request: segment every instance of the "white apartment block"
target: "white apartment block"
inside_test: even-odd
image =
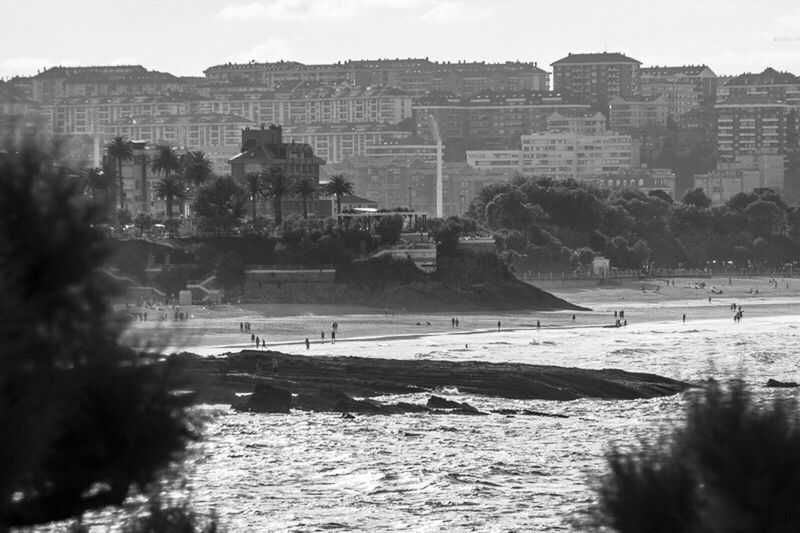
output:
[[[477,170],[491,172],[522,172],[522,152],[519,150],[471,150],[466,152],[467,165]]]
[[[233,114],[245,117],[259,124],[373,123],[395,124],[412,116],[412,96],[399,91],[383,88],[340,87],[284,94],[266,93],[243,93],[221,94],[201,99],[194,104],[194,112]]]
[[[489,172],[510,172],[517,171],[528,176],[583,180],[628,170],[639,166],[638,149],[630,136],[616,134],[611,132],[600,135],[583,135],[576,133],[557,131],[548,131],[521,136],[521,150],[475,151],[467,151],[467,163],[474,168]]]
[[[115,136],[119,136],[153,144],[164,144],[198,151],[202,147],[218,146],[239,147],[241,142],[241,130],[254,125],[251,121],[234,115],[206,114],[192,114],[190,115],[162,115],[133,117],[121,122],[100,127],[99,134],[107,140]]]
[[[566,132],[539,132],[521,136],[521,157],[522,173],[531,176],[581,180],[587,177],[613,173],[633,168],[638,166],[638,150],[630,136],[611,133],[600,135],[582,135]]]
[[[381,145],[394,141],[411,138],[411,132],[380,124],[345,124],[339,125],[320,124],[316,125],[300,125],[284,126],[283,131],[284,142],[307,143],[312,147],[315,155],[323,159],[328,163],[338,163],[348,158],[367,155],[367,147]]]

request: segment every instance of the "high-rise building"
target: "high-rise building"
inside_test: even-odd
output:
[[[589,103],[594,110],[606,111],[610,100],[616,96],[627,98],[640,93],[640,62],[621,53],[573,53],[551,64],[553,68],[553,90],[559,92],[568,92],[582,102]]]
[[[796,109],[784,101],[771,96],[750,94],[746,95],[731,96],[716,105],[717,115],[717,140],[719,161],[733,161],[743,155],[784,154],[797,147],[797,137],[798,119]]]

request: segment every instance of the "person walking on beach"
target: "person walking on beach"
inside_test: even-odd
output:
[[[536,325],[537,331],[541,330],[540,329],[540,322],[541,321],[537,320]],[[574,318],[573,319],[574,321]]]
[[[574,313],[572,316],[572,323],[575,324],[576,316]]]
[[[321,339],[324,340],[325,338],[325,334],[324,330],[322,331],[321,332]]]
[[[682,319],[682,320],[685,325],[686,319],[686,314],[683,314]]]
[[[451,328],[455,328],[455,317],[452,317],[451,320]]]
[[[240,332],[243,332],[244,330],[244,325],[241,321],[240,323]]]
[[[306,337],[305,340],[305,344],[307,351],[310,347],[310,342],[308,337]]]
[[[335,343],[336,336],[336,332],[334,329],[331,333],[331,342],[332,344]]]
[[[459,320],[457,317],[455,320],[455,327],[458,328],[459,328]]]
[[[255,338],[256,349],[257,347],[257,350],[260,346],[260,339],[257,335]]]
[[[498,332],[499,332],[501,328],[501,321],[499,321],[497,322],[497,326]]]
[[[251,333],[251,342],[255,342],[255,338],[256,338],[254,334]]]

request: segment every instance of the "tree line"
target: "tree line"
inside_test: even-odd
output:
[[[559,181],[546,178],[526,178],[518,176],[506,183],[486,185],[469,205],[468,215],[493,232],[500,251],[505,254],[518,270],[551,270],[570,271],[587,267],[598,254],[610,258],[612,266],[625,269],[637,269],[652,266],[664,268],[707,268],[718,264],[738,268],[776,269],[800,259],[800,206],[787,204],[778,192],[765,188],[740,193],[724,204],[713,205],[702,189],[688,190],[678,203],[662,191],[654,190],[647,193],[633,189],[610,191],[571,180]]]

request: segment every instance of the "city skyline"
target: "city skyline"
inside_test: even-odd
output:
[[[121,11],[117,4],[88,0],[52,4],[41,0],[4,6],[7,19],[15,22],[0,35],[0,78],[32,75],[47,67],[113,64],[137,64],[178,75],[201,76],[203,70],[213,65],[232,62],[289,60],[310,64],[362,59],[426,57],[436,61],[532,61],[550,72],[550,64],[571,52],[621,52],[648,65],[708,64],[718,75],[758,72],[767,67],[797,72],[800,68],[800,8],[788,0],[712,2],[680,1],[658,8],[628,0],[610,0],[601,4],[575,0],[565,4],[543,4],[514,0],[491,4],[469,0],[282,0],[232,1],[223,4],[205,0],[162,3],[146,0],[132,10]]]

